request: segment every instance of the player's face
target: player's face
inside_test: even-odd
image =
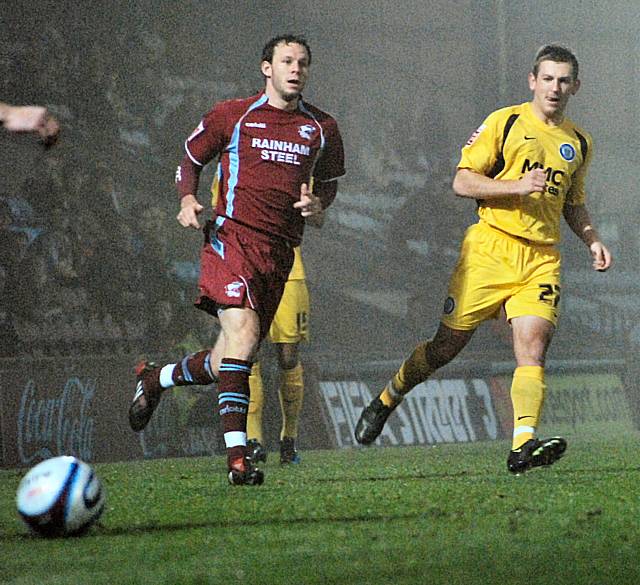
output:
[[[305,47],[296,43],[287,44],[283,42],[275,46],[272,62],[262,61],[262,71],[266,78],[267,92],[270,98],[274,98],[286,103],[294,102],[300,95],[305,86],[309,73],[309,59]]]
[[[560,63],[552,61],[542,61],[539,65],[537,76],[529,73],[529,86],[534,95],[532,101],[535,111],[545,120],[558,121],[562,119],[570,96],[575,94],[579,88],[579,80],[574,79],[572,65],[568,63]]]

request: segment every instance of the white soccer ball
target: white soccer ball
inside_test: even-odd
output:
[[[29,528],[41,536],[66,536],[82,534],[99,518],[103,511],[105,503],[105,493],[98,478],[90,465],[72,456],[60,456],[45,460],[29,470],[20,483],[16,497],[18,512]]]

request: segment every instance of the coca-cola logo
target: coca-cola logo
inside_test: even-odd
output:
[[[94,417],[89,415],[91,402],[95,393],[95,380],[71,377],[66,380],[61,393],[57,396],[51,396],[51,392],[39,392],[35,381],[31,379],[27,381],[22,393],[18,418],[18,452],[21,463],[29,465],[35,461],[59,455],[73,455],[84,460],[92,460],[95,423]]]

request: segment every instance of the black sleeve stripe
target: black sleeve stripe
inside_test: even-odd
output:
[[[487,176],[493,178],[499,174],[503,170],[505,165],[504,154],[504,149],[509,132],[519,116],[519,114],[512,114],[507,120],[503,132],[502,143],[500,152],[495,164],[489,172]]]
[[[576,130],[575,129],[575,133],[580,142],[581,148],[581,152],[583,160],[583,162],[586,161],[587,156],[588,152],[588,143],[585,137]]]

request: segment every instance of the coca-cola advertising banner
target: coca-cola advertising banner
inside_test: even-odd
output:
[[[78,362],[71,359],[7,360],[0,361],[0,426],[2,467],[33,465],[40,460],[59,455],[74,455],[88,461],[104,461],[142,457],[139,437],[128,428],[127,411],[133,388],[131,367],[123,367],[122,360],[84,358]]]
[[[0,467],[26,467],[56,455],[74,455],[88,462],[100,462],[133,459],[208,455],[224,453],[224,445],[220,428],[215,387],[182,387],[166,392],[147,428],[141,433],[131,432],[128,422],[128,409],[135,390],[135,380],[131,360],[126,356],[108,358],[12,360],[0,360]],[[327,427],[319,401],[316,366],[305,363],[305,399],[300,424],[299,445],[304,449],[331,447]],[[277,393],[279,378],[268,364],[263,364],[265,399],[263,426],[265,446],[272,451],[278,448],[281,419]]]

